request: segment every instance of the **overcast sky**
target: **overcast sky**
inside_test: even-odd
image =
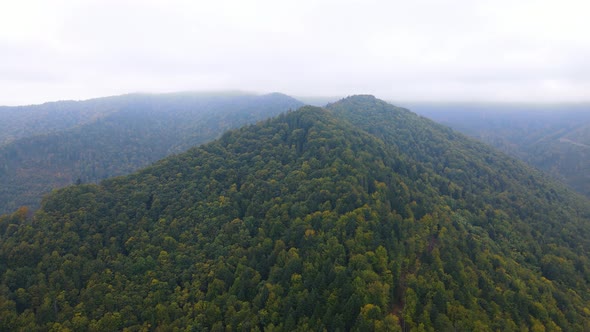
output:
[[[0,105],[27,104],[66,99],[81,99],[134,92],[166,92],[186,90],[242,90],[256,92],[282,92],[294,96],[373,94],[382,99],[405,101],[590,101],[590,0],[504,0],[482,1],[473,0],[333,1],[282,0],[240,1],[120,1],[0,0]]]

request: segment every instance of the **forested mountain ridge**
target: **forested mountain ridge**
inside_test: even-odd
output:
[[[181,92],[160,94],[134,93],[75,101],[69,100],[48,102],[37,105],[13,106],[0,106],[0,146],[7,144],[18,139],[59,132],[83,125],[112,114],[141,106],[152,112],[159,109],[166,108],[176,110],[182,107],[186,113],[188,106],[203,108],[210,108],[223,99],[233,99],[235,103],[240,103],[240,99],[253,99],[257,95],[236,91],[227,91],[225,92]],[[268,95],[273,97],[288,96],[276,93]]]
[[[480,331],[582,331],[590,329],[590,213],[587,200],[550,181],[523,164],[447,128],[368,96],[353,96],[323,108],[307,107],[224,134],[220,139],[160,161],[136,173],[88,185],[71,186],[49,195],[31,221],[23,210],[0,219],[0,329],[143,330],[237,330]]]
[[[88,123],[117,111],[145,95],[139,94],[128,94],[124,95],[97,98],[79,101],[69,100],[49,102],[37,105],[9,106],[0,106],[0,146],[7,144],[18,139],[67,130]]]
[[[590,104],[545,105],[465,104],[414,104],[411,109],[421,114],[485,142],[542,170],[590,198]]]
[[[106,178],[130,173],[170,154],[184,151],[190,147],[218,138],[224,131],[273,116],[303,106],[296,99],[278,93],[265,95],[231,94],[176,93],[155,95],[137,94],[103,98],[88,101],[51,103],[27,108],[11,108],[13,117],[27,118],[42,113],[40,123],[64,118],[63,126],[71,120],[94,114],[94,119],[66,128],[52,127],[44,134],[20,138],[0,147],[0,213],[11,212],[24,205],[36,208],[40,202],[42,194],[77,181],[86,182],[96,182]],[[55,119],[45,113],[52,113]]]

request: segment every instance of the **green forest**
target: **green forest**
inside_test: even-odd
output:
[[[20,205],[35,209],[39,206],[42,196],[54,189],[79,182],[94,183],[106,178],[131,173],[171,154],[182,152],[193,146],[207,142],[219,137],[224,131],[261,120],[303,105],[296,100],[283,94],[254,95],[231,93],[224,94],[175,93],[154,95],[127,95],[76,102],[62,102],[24,107],[0,108],[0,123],[13,124],[12,131],[25,135],[0,147],[0,214],[16,210]],[[35,134],[30,133],[31,128],[37,130]]]
[[[370,96],[352,96],[322,108],[308,106],[223,134],[219,139],[166,158],[133,174],[104,180],[98,184],[78,184],[58,190],[45,197],[39,210],[32,215],[25,207],[0,218],[0,330],[51,331],[536,331],[590,331],[590,202],[527,165],[444,126]]]
[[[584,195],[590,198],[590,104],[552,104],[546,105],[536,104],[415,104],[411,109],[417,112],[495,147],[502,151],[520,159],[554,177]]]

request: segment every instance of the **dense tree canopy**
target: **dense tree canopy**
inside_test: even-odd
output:
[[[226,133],[218,140],[165,159],[137,173],[92,184],[67,187],[48,196],[32,219],[24,208],[0,220],[0,329],[97,331],[129,329],[136,330],[372,331],[590,331],[590,214],[587,200],[548,180],[524,164],[432,122],[368,96],[354,96],[323,108],[305,107],[263,122]]]

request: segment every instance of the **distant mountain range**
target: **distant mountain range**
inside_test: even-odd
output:
[[[32,218],[24,208],[0,218],[0,330],[53,330],[114,331],[118,330],[275,331],[590,331],[590,201],[522,162],[430,120],[367,95],[347,98],[321,108],[308,106],[224,133],[219,139],[163,159],[139,171],[95,184],[74,185],[50,193]]]
[[[14,211],[20,206],[37,207],[42,195],[54,189],[78,182],[96,182],[106,178],[130,173],[168,155],[179,152],[219,137],[224,131],[261,120],[301,106],[301,102],[282,94],[254,95],[239,93],[206,94],[202,93],[176,93],[156,95],[135,94],[95,99],[80,102],[68,101],[48,103],[42,105],[0,108],[0,143],[0,168],[0,214]]]
[[[337,97],[299,97],[303,102],[282,94],[256,95],[238,92],[206,93],[186,93],[166,94],[133,94],[80,101],[51,102],[39,105],[0,108],[0,214],[11,212],[24,205],[36,210],[43,194],[69,184],[90,182],[94,183],[109,177],[128,174],[170,154],[180,152],[218,137],[226,130],[265,119],[301,106],[306,103],[322,107]],[[421,114],[494,146],[542,170],[590,198],[590,114],[588,105],[519,105],[497,104],[433,104],[417,103],[408,105]]]
[[[538,168],[568,185],[590,198],[590,104],[550,105],[468,104],[423,104],[418,103],[409,105],[416,112],[489,144]]]

